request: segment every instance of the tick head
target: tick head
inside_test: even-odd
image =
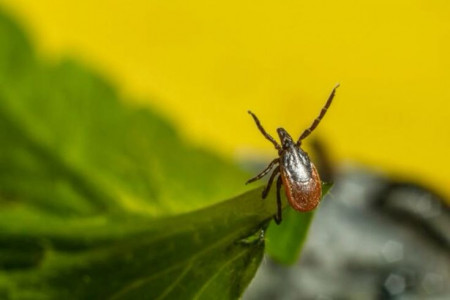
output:
[[[292,139],[292,138],[286,130],[282,128],[278,128],[277,130],[282,146],[283,149],[287,149],[288,148],[294,144],[294,142]]]

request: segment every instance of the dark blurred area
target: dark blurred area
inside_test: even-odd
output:
[[[334,186],[322,202],[316,214],[300,259],[294,266],[284,267],[266,257],[246,293],[243,299],[322,299],[450,299],[450,210],[443,197],[416,183],[391,180],[385,176],[360,167],[348,165],[341,166],[336,173],[331,166],[330,161],[320,144],[314,143],[314,151],[320,162],[318,165],[325,181],[334,178]]]

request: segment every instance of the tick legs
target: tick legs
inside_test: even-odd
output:
[[[275,141],[275,139],[266,132],[260,123],[259,119],[257,118],[255,114],[254,114],[250,111],[248,111],[248,112],[253,118],[257,126],[260,131],[265,137],[267,139],[271,142],[272,142],[275,147],[278,151],[281,151],[282,149],[280,145]]]
[[[280,191],[281,192],[282,181],[281,176],[278,176],[277,183],[277,213],[278,214],[274,215],[274,219],[277,224],[280,224],[282,219],[282,207]],[[280,166],[277,166],[273,171],[269,179],[268,183],[262,193],[262,198],[265,199],[269,192],[275,178],[280,172]],[[275,164],[280,163],[278,158],[272,161],[261,173],[247,181],[246,185],[247,184],[255,181],[260,179],[266,175],[272,169]]]
[[[305,130],[299,138],[296,144],[298,146],[300,146],[303,139],[310,135],[312,131],[316,128],[326,113],[329,107],[330,106],[335,95],[336,90],[339,86],[339,84],[334,87],[326,103],[323,107],[319,115],[313,122],[310,127]]]
[[[275,168],[270,177],[268,183],[266,187],[263,191],[262,193],[262,197],[264,200],[267,196],[269,192],[272,185],[273,181],[276,176],[280,171],[280,167],[278,166],[279,167]]]
[[[279,161],[278,157],[277,159],[274,159],[261,173],[254,177],[250,179],[245,183],[248,184],[255,181],[260,179],[266,175],[268,173],[269,173],[273,166],[279,162]]]
[[[278,226],[281,223],[282,219],[282,205],[280,191],[281,193],[282,180],[280,175],[277,180],[277,213],[278,214],[274,215],[274,220]]]

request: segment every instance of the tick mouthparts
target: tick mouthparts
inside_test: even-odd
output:
[[[292,137],[289,134],[285,129],[280,127],[281,128],[277,128],[277,132],[279,136],[280,140],[283,145],[287,145],[291,143],[293,143]]]

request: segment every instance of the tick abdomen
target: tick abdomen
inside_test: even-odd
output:
[[[299,148],[293,147],[293,149],[290,148],[281,155],[280,167],[281,175],[287,198],[291,206],[298,211],[309,211],[315,208],[319,203],[321,195],[321,182],[317,171],[314,165],[310,161],[306,153]]]

